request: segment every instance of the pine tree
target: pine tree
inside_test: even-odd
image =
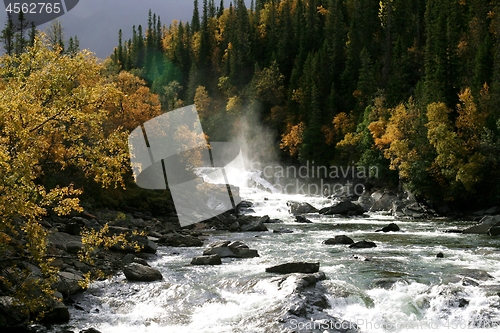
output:
[[[11,55],[14,53],[15,48],[15,44],[14,37],[15,37],[14,26],[10,13],[9,13],[7,17],[7,21],[1,35],[0,36],[0,40],[3,44],[6,54]]]
[[[191,20],[191,24],[192,32],[195,33],[199,31],[201,26],[200,23],[199,7],[198,0],[194,0],[194,6],[193,15]]]

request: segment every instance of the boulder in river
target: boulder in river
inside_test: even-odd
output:
[[[295,215],[293,216],[299,215],[318,212],[318,209],[317,209],[308,203],[301,203],[292,201],[288,201],[287,204],[288,205],[290,214]]]
[[[376,232],[385,232],[383,233],[390,232],[395,232],[400,231],[400,229],[398,225],[394,223],[390,223],[390,224],[382,228],[383,229],[376,230]]]
[[[370,209],[371,212],[380,211],[390,211],[393,207],[393,201],[394,203],[398,199],[396,195],[390,192],[378,191],[376,191],[371,195],[375,202],[374,203]]]
[[[62,271],[58,273],[58,281],[54,284],[54,288],[66,297],[71,295],[83,291],[82,287],[81,287],[79,282],[82,282],[84,279],[82,275],[77,272],[70,272]]]
[[[191,265],[222,265],[221,258],[218,254],[213,254],[215,255],[206,255],[202,256],[194,257],[191,262]]]
[[[302,215],[296,215],[295,217],[295,221],[301,223],[313,223],[313,222]]]
[[[269,273],[287,274],[294,273],[315,273],[319,271],[320,263],[318,262],[314,263],[304,262],[291,262],[287,263],[278,265],[266,268],[265,271]]]
[[[228,257],[241,258],[248,258],[259,257],[258,251],[254,249],[250,249],[247,245],[240,241],[220,241],[209,244],[208,248],[203,252],[203,255],[213,255],[217,254],[222,258]]]
[[[349,247],[352,248],[373,248],[378,246],[373,242],[368,241],[364,240],[363,240],[350,245]]]
[[[354,203],[347,199],[331,206],[320,209],[320,214],[327,215],[347,215],[351,216],[356,215],[362,215],[365,211],[365,209],[359,205]]]
[[[355,323],[347,322],[332,316],[325,311],[330,305],[327,297],[328,293],[325,287],[319,283],[327,278],[323,272],[319,272],[312,274],[290,274],[273,279],[273,283],[276,283],[279,289],[289,291],[289,295],[277,321],[283,325],[281,332],[309,333],[313,332],[330,333],[349,333],[360,332]]]
[[[128,281],[139,281],[148,282],[161,280],[163,279],[162,275],[160,271],[154,268],[146,266],[136,263],[131,263],[124,266],[123,271]]]
[[[240,231],[248,231],[261,232],[268,231],[268,228],[263,224],[268,222],[269,218],[268,216],[261,217],[247,216],[241,216],[238,218],[238,222]]]
[[[349,237],[345,235],[338,235],[333,238],[330,238],[324,241],[323,243],[327,245],[338,245],[340,244],[345,245],[349,245],[354,243],[354,241]]]
[[[486,216],[481,219],[479,224],[468,228],[462,231],[464,232],[461,233],[468,234],[487,234],[489,229],[494,226],[498,223],[500,222],[500,215],[495,215],[497,216]]]
[[[500,236],[500,224],[495,224],[495,225],[489,228],[488,230],[488,234],[491,236]]]

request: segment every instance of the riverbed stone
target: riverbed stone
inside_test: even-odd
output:
[[[260,219],[259,220],[246,223],[248,221],[242,222],[240,224],[240,230],[243,231],[251,232],[252,231],[257,232],[261,232],[268,231],[268,229]]]
[[[313,222],[302,215],[298,215],[296,216],[295,217],[295,221],[301,223],[313,223]]]
[[[213,254],[215,255],[206,255],[202,256],[194,257],[191,262],[191,265],[222,265],[221,258],[218,254]]]
[[[363,240],[350,245],[349,247],[352,248],[372,248],[377,247],[375,243],[370,241]]]
[[[390,211],[393,207],[393,202],[397,200],[398,200],[397,196],[391,192],[377,191],[373,193],[372,194],[372,198],[373,198],[375,202],[374,203],[370,209],[371,212],[382,211]]]
[[[400,229],[398,225],[394,223],[390,223],[390,224],[382,228],[383,229],[376,230],[376,232],[385,232],[383,233],[391,232],[395,232],[400,231]]]
[[[63,271],[65,272],[58,272],[58,281],[55,283],[54,288],[61,293],[66,297],[77,293],[83,291],[82,286],[81,288],[80,283],[84,280],[83,276],[74,272],[69,272]]]
[[[365,211],[365,209],[359,205],[354,203],[348,199],[343,201],[342,201],[331,206],[320,209],[320,214],[327,215],[347,215],[351,216],[356,215],[362,215]]]
[[[222,258],[230,257],[237,258],[248,258],[259,257],[258,251],[254,249],[250,249],[247,245],[240,241],[216,241],[218,242],[211,243],[205,251],[204,249],[203,255],[218,255]]]
[[[323,242],[324,244],[329,245],[349,245],[354,243],[354,241],[349,237],[345,235],[338,235],[336,236],[328,239]]]
[[[286,263],[266,268],[265,271],[269,273],[287,274],[294,273],[315,273],[319,271],[320,263],[318,262],[314,263],[306,262],[289,262],[291,263]]]
[[[138,263],[132,263],[124,266],[123,271],[128,281],[139,281],[148,282],[162,280],[163,277],[160,271],[154,268],[142,265]]]
[[[489,229],[494,226],[498,223],[500,223],[500,215],[495,215],[497,216],[487,216],[483,217],[477,225],[468,228],[464,230],[463,231],[464,234],[487,234]]]
[[[318,209],[317,209],[310,204],[308,203],[303,203],[291,201],[289,201],[286,203],[289,208],[289,213],[295,216],[298,215],[306,214],[310,213],[314,213],[318,212]]]

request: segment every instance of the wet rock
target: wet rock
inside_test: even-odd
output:
[[[390,223],[390,224],[382,228],[383,229],[376,230],[376,232],[385,232],[383,233],[390,232],[395,232],[400,231],[400,229],[398,225],[394,223]]]
[[[444,258],[444,254],[441,252],[440,252],[435,256],[438,258]]]
[[[345,245],[349,245],[354,243],[354,241],[349,237],[345,235],[338,235],[333,238],[330,238],[324,241],[323,243],[327,245],[338,245],[340,244]]]
[[[266,268],[265,271],[269,273],[287,274],[294,273],[315,273],[319,271],[320,264],[319,262],[315,263],[301,262],[290,262],[292,263],[287,263],[274,266]]]
[[[191,265],[222,265],[221,258],[218,254],[213,254],[215,255],[206,255],[192,258]]]
[[[137,263],[146,266],[150,266],[146,260],[141,258],[136,257],[133,253],[129,253],[123,257],[121,261],[122,263],[122,264],[126,265],[132,263]]]
[[[467,277],[463,277],[461,281],[461,284],[464,286],[469,286],[478,287],[480,284],[474,280],[470,278]]]
[[[364,209],[365,212],[370,210],[370,209],[373,205],[375,202],[374,198],[367,192],[364,192],[358,199],[358,200],[354,202],[356,204],[360,206]]]
[[[377,288],[389,290],[390,289],[397,283],[404,280],[397,278],[393,278],[379,278],[374,280],[371,284],[372,288]]]
[[[248,214],[255,213],[255,211],[250,207],[253,207],[253,203],[248,201],[241,201],[237,206],[236,212],[237,210],[238,214]]]
[[[348,199],[340,202],[330,207],[326,207],[321,209],[319,213],[325,215],[347,215],[352,216],[357,215],[361,215],[365,212],[364,208],[352,202]]]
[[[388,211],[392,210],[394,201],[398,200],[397,196],[389,192],[380,191],[376,191],[371,195],[375,202],[374,203],[370,209],[371,212],[382,211]]]
[[[473,279],[481,281],[485,281],[493,278],[490,274],[485,271],[473,269],[466,269],[461,272],[460,275],[464,277],[468,277]]]
[[[162,275],[160,271],[154,268],[146,266],[136,263],[132,263],[124,266],[123,271],[128,281],[139,281],[148,282],[161,280],[163,279]]]
[[[295,216],[298,215],[306,214],[311,213],[315,213],[319,211],[314,207],[308,203],[302,203],[291,201],[287,201],[287,205],[289,208],[289,213]]]
[[[355,254],[350,257],[351,258],[355,260],[364,261],[372,261],[373,258],[370,256],[358,255],[360,254]]]
[[[241,258],[248,258],[259,257],[258,251],[254,249],[249,249],[249,247],[245,244],[240,241],[233,241],[235,242],[227,241],[220,241],[209,244],[208,248],[203,252],[203,255],[218,255],[222,258],[228,257]]]
[[[268,229],[264,224],[260,218],[251,220],[247,218],[241,218],[237,220],[240,225],[240,230],[243,231],[248,231],[248,232],[252,231],[257,232],[261,232],[268,231]]]
[[[81,333],[101,333],[101,332],[94,328],[90,328],[88,329],[86,329],[79,332]]]
[[[312,221],[301,215],[297,215],[296,217],[295,215],[295,221],[301,223],[313,223]]]
[[[488,229],[488,235],[493,236],[500,236],[500,223],[498,223]]]
[[[350,245],[349,247],[352,248],[372,248],[377,247],[375,243],[369,241],[363,240]]]
[[[266,216],[262,216],[259,220],[259,223],[272,223],[269,221],[271,221],[270,217],[268,215],[264,215]]]
[[[55,283],[54,288],[66,297],[81,292],[83,290],[79,283],[84,280],[83,275],[72,272],[58,272],[58,281]]]
[[[497,216],[486,216],[481,219],[479,224],[471,227],[464,230],[463,231],[464,234],[487,234],[490,228],[494,226],[498,223],[500,222],[500,215],[495,215]]]
[[[163,245],[169,246],[180,247],[198,247],[203,246],[203,242],[196,237],[189,235],[185,235],[177,233],[170,233],[164,235],[159,239],[159,243]]]
[[[287,234],[295,232],[293,230],[280,228],[281,229],[277,229],[273,230],[273,233],[282,234]]]
[[[327,297],[327,290],[319,282],[327,278],[323,272],[311,274],[290,274],[272,280],[277,283],[280,290],[290,291],[290,294],[278,320],[283,326],[282,332],[308,333],[313,332],[329,333],[350,332],[358,332],[358,329],[354,323],[345,322],[328,314],[324,310],[330,307]]]

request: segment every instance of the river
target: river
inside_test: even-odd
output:
[[[254,203],[255,215],[268,215],[285,223],[268,225],[268,229],[287,228],[295,232],[287,234],[264,232],[231,233],[211,230],[205,232],[210,236],[204,245],[217,240],[240,240],[259,252],[260,258],[236,259],[225,258],[221,266],[190,266],[191,257],[202,255],[203,248],[183,248],[161,247],[150,264],[162,272],[164,281],[148,283],[129,283],[121,273],[110,280],[93,283],[87,292],[74,297],[78,307],[70,307],[71,319],[65,327],[76,331],[93,327],[104,333],[142,333],[177,332],[233,333],[281,332],[282,326],[277,320],[290,292],[278,289],[272,281],[273,275],[265,272],[266,267],[290,261],[319,262],[328,279],[320,283],[326,288],[331,308],[325,310],[331,315],[357,324],[361,332],[429,332],[458,331],[471,332],[490,331],[500,323],[500,239],[487,236],[446,233],[447,229],[462,229],[475,223],[471,221],[447,221],[443,220],[399,221],[390,216],[372,215],[367,218],[337,218],[309,215],[312,224],[300,224],[289,214],[286,204],[288,200],[307,202],[318,208],[332,204],[327,198],[276,194],[249,188],[241,190],[241,197]],[[323,241],[336,235],[347,235],[356,241],[367,240],[375,242],[378,247],[370,249],[352,249],[344,245],[324,245]],[[374,231],[392,222],[397,223],[402,231],[395,233],[383,233]],[[435,257],[438,252],[444,253],[444,258]]]

